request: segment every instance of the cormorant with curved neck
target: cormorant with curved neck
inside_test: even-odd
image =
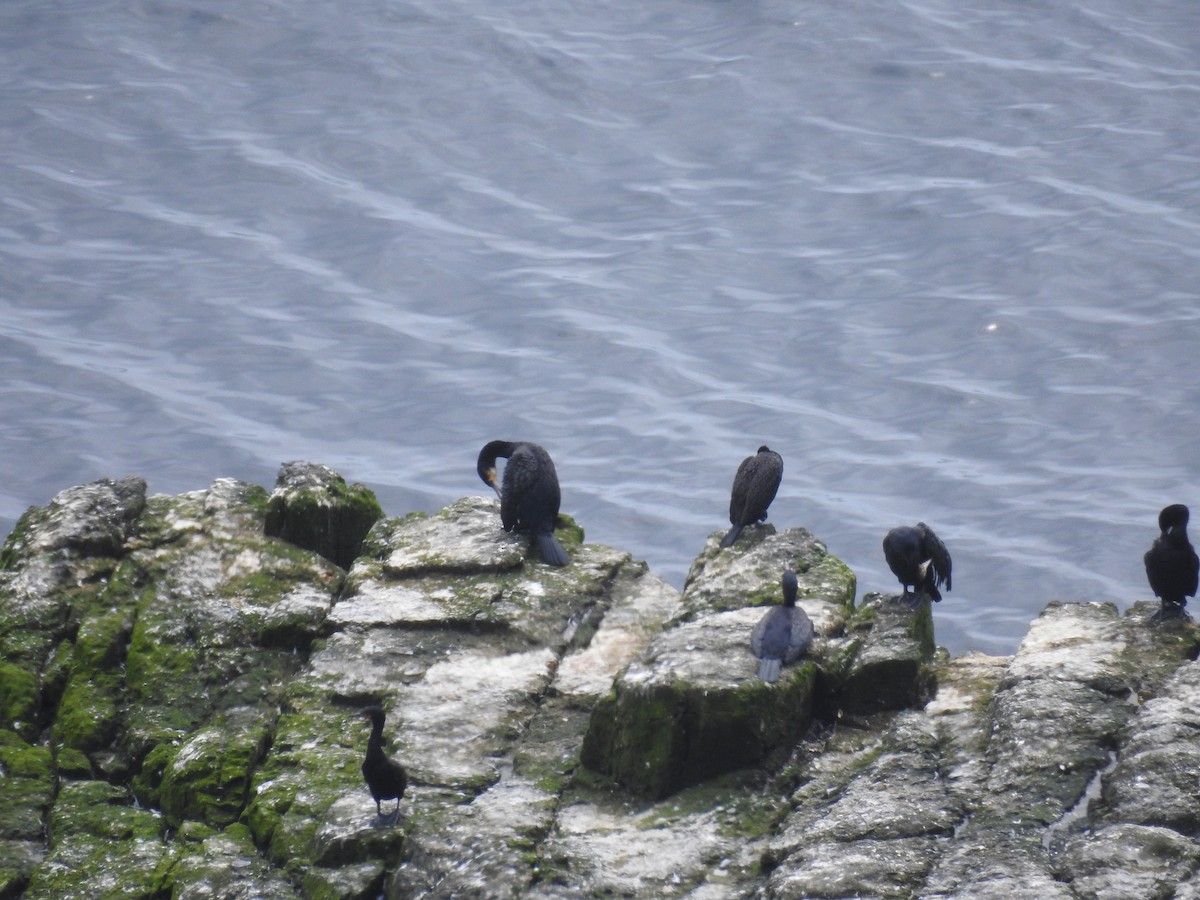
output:
[[[751,640],[751,649],[760,660],[758,675],[765,682],[773,684],[778,680],[782,665],[792,663],[802,655],[811,644],[814,636],[814,629],[811,621],[803,609],[796,605],[798,583],[794,571],[786,570],[782,577],[783,600],[781,605],[771,608],[753,629]]]
[[[783,464],[781,456],[764,445],[759,448],[756,454],[743,460],[737,471],[732,485],[729,515],[732,526],[720,543],[720,548],[727,548],[735,542],[746,525],[764,522],[767,517],[767,509],[775,497],[782,478]]]
[[[951,590],[952,561],[946,546],[926,523],[920,522],[915,526],[900,526],[889,531],[882,542],[886,561],[904,588],[900,601],[916,605],[924,596],[933,601],[941,601],[941,595],[938,589],[944,585],[947,591]],[[910,585],[916,589],[911,596],[916,599],[910,599]]]
[[[376,803],[378,815],[382,818],[381,801],[396,799],[396,809],[391,817],[393,821],[398,817],[400,801],[407,786],[407,775],[403,766],[385,754],[383,748],[383,728],[386,714],[380,706],[371,706],[362,710],[361,714],[364,719],[371,721],[372,729],[368,742],[366,754],[362,767],[362,772],[371,794]]]
[[[480,452],[477,463],[477,472],[483,481],[497,491],[501,504],[501,519],[504,531],[531,532],[537,543],[540,556],[545,563],[556,566],[565,566],[570,560],[554,534],[560,503],[560,489],[554,465],[547,451],[539,445],[528,442],[512,442],[495,440],[485,445]],[[496,458],[507,458],[501,484],[497,486]]]
[[[1151,587],[1157,597],[1161,598],[1162,605],[1151,621],[1162,621],[1173,618],[1187,618],[1184,608],[1187,596],[1195,596],[1200,578],[1200,560],[1188,539],[1186,530],[1190,515],[1188,507],[1182,504],[1172,504],[1161,510],[1158,519],[1161,534],[1144,556],[1145,569]]]

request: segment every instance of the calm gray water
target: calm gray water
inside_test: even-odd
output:
[[[630,550],[678,586],[708,532],[724,529],[732,472],[762,442],[783,453],[786,475],[770,520],[809,527],[858,572],[860,591],[898,589],[879,551],[887,527],[926,520],[953,551],[956,588],[935,611],[940,644],[1008,653],[1051,598],[1129,602],[1150,596],[1141,563],[1161,505],[1200,502],[1200,115],[1200,5],[1193,0],[822,2],[647,0],[631,4],[345,0],[337,3],[6,0],[0,7],[0,392],[0,531],[62,488],[100,477],[143,474],[155,492],[181,493],[226,474],[270,486],[282,460],[312,458],[374,488],[389,514],[429,510],[485,489],[473,470],[478,448],[490,438],[538,440],[555,456],[567,511],[597,540]]]

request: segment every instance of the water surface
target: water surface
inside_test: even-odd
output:
[[[484,488],[473,471],[478,447],[491,438],[538,440],[555,456],[567,511],[597,540],[627,549],[678,586],[708,533],[723,529],[736,464],[764,442],[785,456],[785,478],[770,520],[809,527],[858,572],[861,591],[895,589],[879,546],[889,526],[926,520],[954,553],[955,589],[935,611],[939,641],[956,651],[1012,652],[1031,618],[1051,599],[1132,601],[1150,597],[1140,562],[1166,502],[1200,503],[1198,257],[1200,253],[1200,6],[1172,0],[1133,10],[1121,2],[712,2],[651,0],[620,11],[587,3],[189,2],[9,2],[0,7],[0,172],[0,435],[0,531],[62,488],[99,477],[143,474],[155,492],[180,493],[227,474],[269,486],[282,460],[312,458],[374,488],[389,513],[430,510]]]

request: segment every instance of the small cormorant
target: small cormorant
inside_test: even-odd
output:
[[[504,531],[531,532],[537,543],[540,556],[545,563],[556,566],[565,566],[569,561],[566,553],[554,534],[561,499],[559,483],[551,457],[543,447],[534,443],[501,441],[488,442],[478,456],[477,471],[482,480],[496,490],[501,502],[501,519]],[[507,458],[501,484],[497,486],[496,458]]]
[[[362,767],[362,772],[371,794],[376,803],[378,816],[382,817],[381,801],[396,799],[396,809],[392,816],[393,820],[398,816],[400,802],[407,785],[407,775],[403,766],[385,754],[383,748],[383,728],[385,720],[385,712],[378,706],[370,706],[361,711],[362,718],[372,721],[372,729],[368,742],[366,754]]]
[[[920,522],[915,526],[900,526],[889,531],[883,541],[883,549],[887,563],[904,588],[904,593],[899,600],[919,603],[923,595],[934,601],[941,601],[940,587],[944,586],[947,591],[951,590],[952,561],[946,546],[925,523]],[[910,601],[910,586],[915,587],[914,600]]]
[[[813,625],[804,610],[796,605],[798,583],[794,571],[786,570],[782,577],[783,603],[769,610],[757,624],[752,632],[751,649],[760,660],[758,675],[763,681],[773,684],[777,681],[783,664],[793,662],[805,652],[812,642],[814,635]]]
[[[756,454],[743,460],[737,471],[732,485],[729,515],[732,526],[720,543],[721,548],[729,547],[736,541],[744,526],[765,521],[767,517],[767,509],[775,497],[782,478],[783,464],[781,456],[764,445],[759,448]]]
[[[1158,519],[1161,534],[1144,556],[1145,568],[1150,585],[1155,595],[1162,600],[1162,608],[1153,616],[1154,621],[1185,617],[1186,597],[1196,595],[1200,570],[1200,560],[1188,539],[1186,528],[1189,518],[1189,508],[1182,504],[1172,504],[1161,510]]]

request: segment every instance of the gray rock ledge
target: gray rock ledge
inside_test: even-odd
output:
[[[137,477],[73,487],[23,516],[0,554],[0,898],[566,897],[811,898],[889,897],[1200,898],[1200,646],[1191,623],[1147,624],[1156,606],[1139,602],[1122,616],[1111,603],[1050,603],[1011,658],[937,651],[930,608],[913,611],[870,593],[856,608],[854,575],[806,530],[754,527],[729,551],[711,534],[679,593],[624,552],[588,542],[568,519],[558,533],[572,560],[563,570],[537,563],[526,538],[502,532],[494,498],[462,498],[436,514],[382,519],[373,495],[321,465],[286,463],[274,492],[227,479],[180,497],[150,496]],[[783,568],[795,568],[818,641],[773,687],[758,681],[748,633],[777,593]],[[359,771],[368,731],[356,712],[369,702],[385,706],[392,753],[408,767],[411,785],[396,826],[379,822]]]

